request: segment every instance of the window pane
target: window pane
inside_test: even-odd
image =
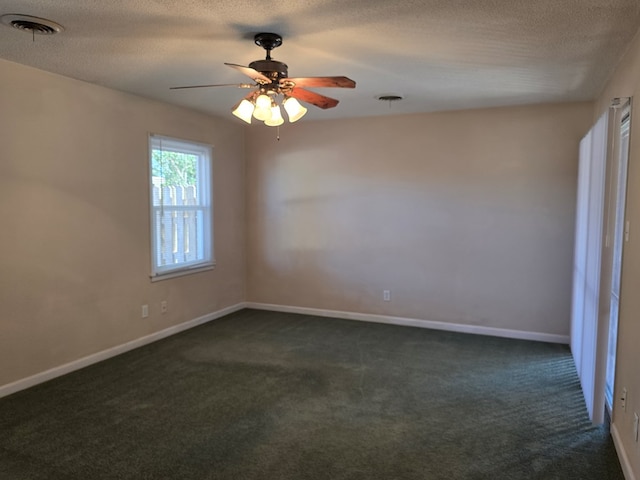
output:
[[[202,145],[160,136],[150,136],[150,144],[152,251],[152,270],[154,276],[205,266],[213,265],[211,230],[211,149]]]

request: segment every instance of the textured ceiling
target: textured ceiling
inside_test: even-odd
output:
[[[248,79],[222,62],[248,65],[251,61],[264,58],[264,51],[253,43],[253,34],[263,31],[281,33],[285,43],[273,52],[273,58],[289,65],[289,76],[345,75],[357,81],[357,89],[315,89],[320,93],[340,99],[340,105],[329,111],[310,107],[308,118],[331,118],[434,111],[547,102],[592,100],[597,96],[640,24],[640,2],[634,0],[423,0],[391,2],[387,0],[302,0],[294,1],[215,0],[1,0],[0,14],[26,14],[51,19],[65,26],[63,34],[33,37],[12,27],[0,26],[0,58],[151,98],[225,116],[246,91],[228,87],[192,90],[168,90],[172,86],[196,84],[244,82]],[[377,94],[400,93],[406,99],[392,103],[376,101]]]

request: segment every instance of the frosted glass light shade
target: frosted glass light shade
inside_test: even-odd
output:
[[[232,110],[232,114],[249,124],[251,124],[251,117],[253,113],[254,109],[254,105],[246,99],[244,99]]]
[[[301,118],[307,113],[307,109],[299,103],[294,97],[289,97],[284,101],[283,105],[287,113],[290,122],[293,123]]]
[[[271,118],[271,99],[268,95],[262,94],[257,97],[255,102],[256,106],[253,115],[256,119],[266,121]]]
[[[271,117],[270,119],[265,121],[265,125],[270,126],[278,126],[283,124],[284,120],[281,113],[280,107],[276,104],[271,109]]]
[[[264,94],[260,94],[256,99],[255,101],[257,109],[258,108],[270,108],[272,104],[271,99],[268,95]]]

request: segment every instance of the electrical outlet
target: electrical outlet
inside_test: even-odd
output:
[[[383,300],[387,302],[389,302],[391,299],[391,294],[390,290],[384,290],[383,293]]]
[[[165,301],[161,301],[160,306],[161,312],[162,314],[167,313],[168,309],[168,305],[166,299]]]
[[[634,411],[634,427],[633,432],[634,440],[637,444],[638,440],[638,434],[639,422],[639,418],[638,413],[635,413]]]
[[[147,318],[149,315],[149,306],[145,304],[146,305],[142,305],[141,312],[142,319],[143,318]]]
[[[627,389],[623,387],[621,395],[620,400],[621,407],[623,411],[626,411],[627,390]]]

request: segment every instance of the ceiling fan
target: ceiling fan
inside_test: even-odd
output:
[[[225,63],[229,67],[233,68],[251,78],[256,83],[198,85],[174,87],[170,89],[203,88],[225,86],[235,86],[239,88],[255,89],[245,97],[231,110],[233,114],[247,123],[251,123],[252,117],[262,121],[269,126],[280,126],[284,121],[276,99],[281,95],[284,99],[282,104],[287,112],[290,122],[294,122],[300,119],[307,111],[297,100],[308,103],[323,109],[334,108],[340,101],[314,92],[301,87],[312,87],[355,88],[356,82],[344,76],[306,77],[288,78],[288,67],[285,63],[272,59],[271,54],[272,50],[282,45],[282,37],[274,33],[257,33],[254,38],[254,43],[266,50],[266,59],[253,61],[247,66]]]

